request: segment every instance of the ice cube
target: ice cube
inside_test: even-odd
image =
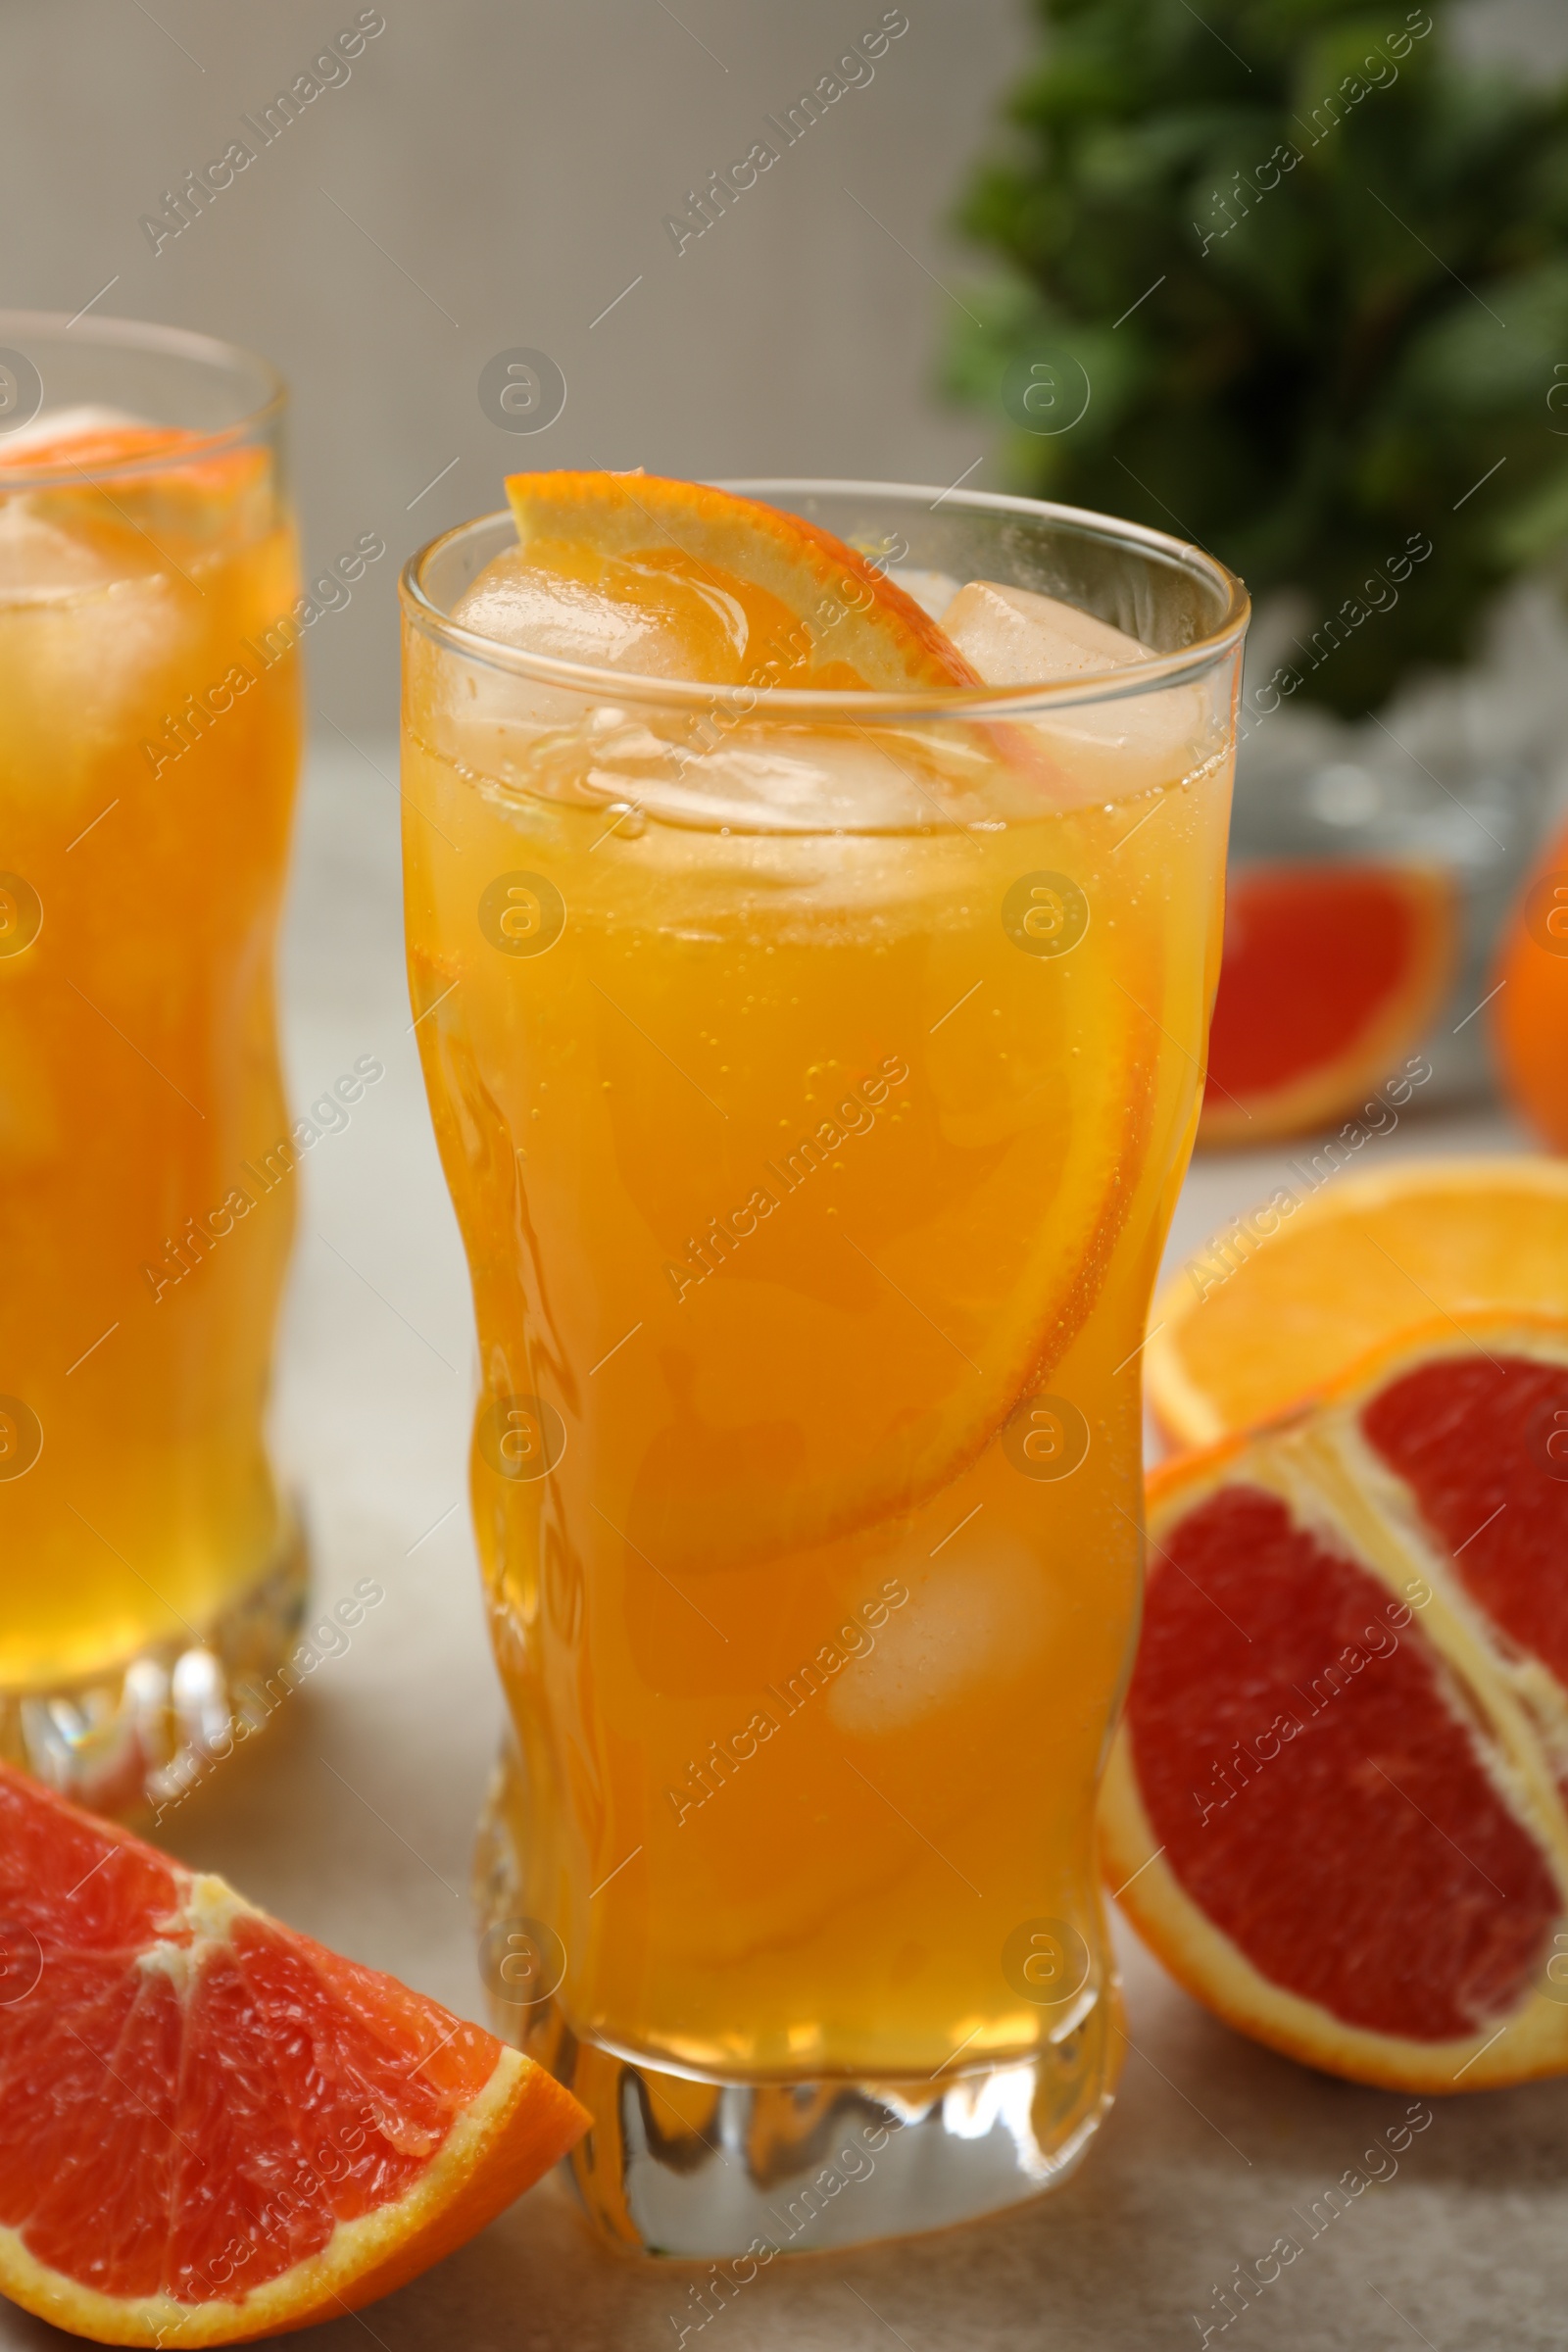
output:
[[[1127,800],[1176,782],[1206,764],[1223,747],[1230,699],[1219,680],[1067,707],[1032,721],[1024,731],[1047,757],[1057,779],[1053,796],[1061,806]],[[975,580],[960,591],[945,616],[944,627],[986,683],[1003,687],[1054,684],[1124,670],[1154,658],[1152,648],[1112,625],[1064,602],[1027,590]]]
[[[854,1657],[833,1686],[828,1704],[837,1731],[865,1740],[906,1732],[936,1713],[1035,1669],[1055,1614],[1031,1550],[1014,1536],[995,1536],[966,1544],[964,1558],[932,1567],[897,1561],[910,1596],[876,1637],[875,1645]]]
[[[690,677],[690,654],[675,624],[647,607],[613,597],[593,586],[537,566],[520,548],[505,552],[491,563],[453,607],[452,617],[462,625],[520,650],[552,659],[651,676]]]
[[[1078,608],[1036,592],[975,580],[959,591],[942,615],[947,633],[987,684],[1013,686],[1092,674],[1150,659],[1152,651],[1140,641]]]
[[[26,424],[0,438],[0,604],[70,595],[117,576],[97,550],[33,512],[24,493],[6,497],[3,471],[8,465],[25,466],[28,450],[66,438],[78,438],[140,421],[111,407],[86,404],[43,411]]]
[[[959,582],[946,571],[906,566],[890,568],[887,576],[926,612],[927,615],[941,623],[959,592]]]

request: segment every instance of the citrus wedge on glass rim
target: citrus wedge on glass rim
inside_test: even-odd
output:
[[[1146,1941],[1189,1991],[1232,2025],[1288,2055],[1353,2080],[1430,2093],[1476,2089],[1568,2071],[1568,1317],[1491,1314],[1461,1333],[1444,1318],[1385,1345],[1291,1418],[1164,1464],[1149,1482],[1149,1582],[1140,1649],[1099,1807],[1105,1876]]]
[[[248,2341],[342,2315],[407,2281],[473,2235],[573,2145],[590,2120],[572,2096],[527,2059],[391,1978],[338,1956],[253,1907],[216,1876],[197,1875],[0,1764],[0,2293],[67,2330],[109,2344],[194,2346]]]
[[[619,608],[641,624],[632,666],[708,685],[902,692],[980,686],[980,677],[932,619],[881,567],[806,519],[711,486],[634,473],[519,472],[506,484],[518,534],[520,565],[579,589],[583,600]]]
[[[1272,1416],[1331,1379],[1363,1351],[1439,1311],[1461,1320],[1495,1307],[1568,1312],[1568,1162],[1528,1155],[1410,1160],[1377,1171],[1340,1174],[1303,1145],[1298,1165],[1315,1167],[1319,1189],[1302,1196],[1298,1179],[1205,1243],[1165,1284],[1152,1306],[1145,1357],[1146,1396],[1161,1429],[1177,1445],[1201,1445]]]

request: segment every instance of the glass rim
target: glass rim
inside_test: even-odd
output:
[[[455,541],[512,519],[507,508],[470,519],[440,534],[411,555],[400,572],[399,592],[405,614],[429,637],[497,670],[612,702],[654,704],[666,709],[726,709],[746,717],[761,704],[796,720],[846,721],[875,717],[994,719],[1029,710],[1107,703],[1186,684],[1204,674],[1240,643],[1251,612],[1249,593],[1238,575],[1198,546],[1145,525],[1085,509],[1014,495],[856,479],[752,476],[703,485],[765,500],[769,493],[891,496],[1044,519],[1089,535],[1125,542],[1211,584],[1225,599],[1224,618],[1215,629],[1186,648],[1107,670],[1006,687],[988,685],[895,692],[755,687],[654,677],[532,654],[456,622],[433,601],[424,584],[424,569]]]
[[[199,432],[181,448],[83,466],[68,461],[41,466],[6,462],[7,437],[0,433],[0,497],[27,489],[131,478],[168,471],[172,463],[190,465],[254,441],[282,415],[288,396],[284,375],[271,362],[249,348],[193,330],[111,316],[87,318],[82,316],[0,308],[0,344],[31,335],[60,337],[85,328],[80,340],[107,348],[142,350],[235,374],[250,370],[264,387],[264,397],[233,423]]]

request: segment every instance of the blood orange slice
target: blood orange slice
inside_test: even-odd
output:
[[[1449,983],[1457,904],[1453,881],[1444,868],[1398,865],[1303,863],[1243,868],[1229,884],[1221,971],[1210,1036],[1207,1086],[1200,1128],[1200,1143],[1215,1147],[1243,1145],[1308,1130],[1349,1111],[1424,1033]]]
[[[1568,2071],[1568,1319],[1491,1317],[1464,1336],[1445,1321],[1394,1342],[1297,1417],[1168,1465],[1150,1482],[1150,1584],[1141,1646],[1102,1802],[1106,1874],[1146,1939],[1174,1975],[1220,2016],[1274,2048],[1348,2078],[1435,2093]]]
[[[590,2120],[572,2097],[532,2063],[392,1979],[339,1957],[253,1908],[217,1877],[193,1875],[130,1835],[101,1823],[0,1765],[0,2290],[34,2313],[102,2343],[209,2345],[285,2332],[354,2308],[408,2280],[478,2230],[574,2143]]]

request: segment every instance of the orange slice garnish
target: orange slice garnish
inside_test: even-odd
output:
[[[513,475],[506,486],[526,563],[612,601],[645,610],[682,648],[684,675],[707,684],[899,692],[976,686],[981,681],[935,621],[875,564],[818,526],[765,505],[704,485],[644,475],[559,471]]]

